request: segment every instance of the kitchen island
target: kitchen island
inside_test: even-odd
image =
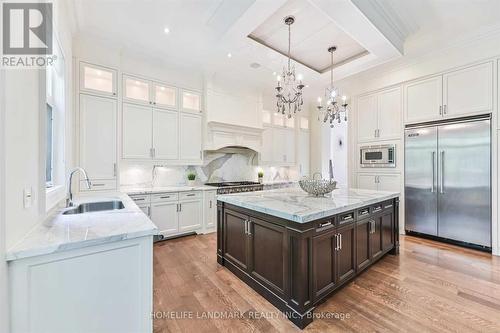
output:
[[[315,307],[386,254],[399,254],[399,232],[398,223],[399,193],[353,189],[339,189],[324,197],[313,197],[297,188],[282,189],[225,195],[218,196],[217,241],[217,262],[228,269],[274,305],[299,327],[303,328],[313,321]]]

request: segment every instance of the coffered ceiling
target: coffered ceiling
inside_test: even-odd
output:
[[[291,56],[294,60],[315,71],[321,73],[329,70],[331,66],[330,53],[326,50],[331,46],[337,46],[334,56],[334,67],[339,65],[344,64],[368,54],[367,50],[343,30],[329,17],[323,11],[306,0],[290,0],[259,25],[248,37],[257,42],[284,55],[288,54],[288,27],[284,23],[284,18],[290,15],[294,16],[295,22],[291,27]]]

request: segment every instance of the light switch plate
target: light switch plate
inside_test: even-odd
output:
[[[31,207],[32,205],[32,188],[30,187],[28,187],[24,189],[23,196],[24,208],[26,209]]]

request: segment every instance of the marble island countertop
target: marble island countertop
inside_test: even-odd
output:
[[[305,223],[329,216],[334,215],[368,205],[398,197],[400,192],[377,191],[358,189],[336,189],[330,194],[324,197],[317,197],[311,196],[299,188],[286,188],[282,189],[242,193],[223,195],[219,195],[217,199],[226,203],[300,223]]]
[[[152,222],[135,204],[126,194],[120,193],[110,193],[112,194],[86,195],[75,200],[75,206],[81,203],[102,201],[121,200],[124,205],[124,209],[69,215],[62,215],[61,212],[67,209],[61,209],[45,221],[36,225],[23,239],[7,251],[5,260],[9,261],[41,255],[117,241],[158,234],[158,229]]]

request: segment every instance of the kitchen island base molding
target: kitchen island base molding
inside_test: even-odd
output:
[[[334,293],[388,253],[395,255],[399,254],[399,241],[398,218],[399,198],[393,198],[385,201],[306,223],[298,223],[219,201],[218,206],[217,233],[217,262],[225,267],[271,303],[299,328],[304,328],[313,321],[315,308]]]

